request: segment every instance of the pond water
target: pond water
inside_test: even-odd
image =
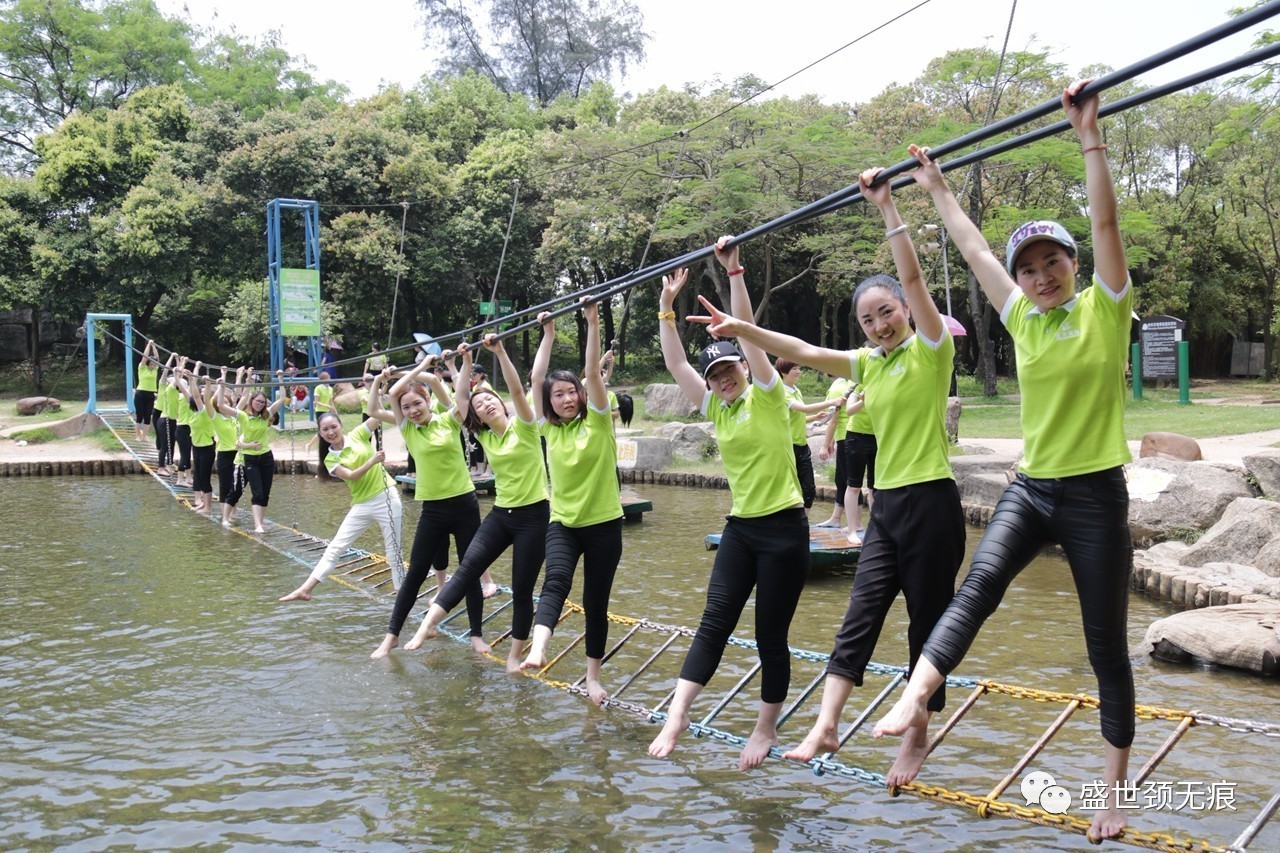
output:
[[[671,760],[651,760],[645,750],[657,726],[504,670],[447,638],[382,662],[367,659],[383,632],[389,605],[327,582],[308,605],[278,605],[274,598],[296,586],[308,569],[184,510],[149,478],[8,479],[0,491],[0,713],[0,849],[267,849],[396,850],[429,848],[600,849],[822,849],[879,846],[942,851],[993,846],[1084,849],[1083,838],[922,801],[774,760],[749,773],[737,772],[735,747],[688,736]],[[701,539],[719,528],[730,501],[727,491],[639,486],[656,507],[643,523],[626,525],[624,557],[610,608],[617,613],[696,627],[711,559]],[[1020,576],[958,673],[1053,690],[1097,692],[1080,636],[1078,603],[1063,561],[1046,555]],[[1230,843],[1274,790],[1280,740],[1197,726],[1152,777],[1189,791],[1229,782],[1236,809],[1136,809],[1130,825]],[[995,696],[984,700],[924,768],[923,781],[980,794],[989,791],[1062,708]],[[1278,684],[1227,671],[1166,665],[1135,657],[1139,703],[1280,721]],[[308,478],[278,478],[269,516],[319,535],[331,535],[346,508],[347,489]],[[1028,768],[1048,772],[1075,796],[1100,772],[1096,713],[1082,711]],[[792,634],[793,646],[826,653],[846,605],[851,573],[817,575],[806,588]],[[651,706],[672,686],[684,646],[677,645],[624,698]],[[858,734],[840,754],[844,762],[883,773],[895,746]],[[899,664],[906,658],[905,613],[899,601],[889,619],[874,660]],[[732,652],[694,710],[705,713],[753,661]],[[1139,767],[1172,729],[1172,723],[1140,721],[1132,766]],[[752,687],[715,724],[745,736],[755,713]],[[1170,608],[1137,596],[1131,606],[1131,641]],[[649,643],[606,666],[605,687],[627,675],[657,644]],[[816,716],[816,697],[783,730],[784,744],[797,742]],[[848,722],[885,682],[870,676],[845,713]],[[818,671],[819,664],[795,665],[793,695]],[[581,651],[573,650],[558,678],[581,675]],[[1280,827],[1268,828],[1255,849],[1280,849]],[[418,507],[406,500],[406,529],[412,532]],[[967,690],[952,689],[948,709],[958,707]],[[1022,804],[1016,779],[1004,799]],[[359,545],[380,550],[380,538],[370,534]],[[749,610],[738,635],[751,637]],[[499,614],[494,634],[510,623]]]

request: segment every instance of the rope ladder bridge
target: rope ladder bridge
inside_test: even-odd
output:
[[[1009,725],[1032,722],[1033,709],[1049,706],[1060,710],[1011,768],[992,765],[991,775],[1004,774],[992,788],[969,792],[917,780],[890,791],[976,812],[981,817],[1010,818],[1084,836],[1090,823],[1082,817],[1023,805],[1004,794],[1080,710],[1097,711],[1098,699],[1088,695],[1047,691],[989,680],[950,676],[946,686],[969,691],[967,697],[933,735],[925,755],[931,754],[948,737],[961,740],[960,725],[985,698],[1018,700],[994,711],[1008,715],[1000,733],[1007,735]],[[659,725],[667,719],[666,709],[674,695],[675,670],[695,632],[692,628],[610,613],[610,622],[626,630],[605,654],[615,683],[603,705]],[[1136,712],[1139,719],[1169,724],[1129,784],[1133,790],[1149,782],[1157,769],[1193,727],[1280,740],[1280,725],[1201,712],[1139,705]],[[856,765],[852,757],[840,752],[857,733],[870,734],[866,724],[906,679],[905,667],[870,663],[867,676],[885,680],[882,688],[840,733],[838,749],[807,762],[815,775],[836,777],[884,789],[885,775]],[[1155,850],[1182,851],[1244,851],[1280,808],[1280,792],[1273,792],[1243,830],[1226,844],[1189,836],[1127,827],[1115,841]],[[352,547],[341,559],[329,579],[368,598],[389,603],[394,595],[389,562],[381,555]],[[707,712],[690,723],[690,734],[740,748],[748,741],[724,723],[744,708],[733,706],[760,672],[756,659]],[[264,534],[256,535],[235,527],[233,531],[311,569],[329,541],[288,526],[266,521]],[[128,412],[98,414],[115,437],[178,502],[192,509],[191,488],[176,486],[155,473],[156,453],[152,443],[136,440]],[[780,730],[802,708],[812,709],[811,699],[823,682],[828,655],[792,648],[793,660],[815,673],[779,716]],[[561,680],[562,661],[586,638],[581,626],[540,671],[524,674],[545,684],[586,698],[585,675],[573,681]],[[449,630],[449,623],[466,609],[458,608],[441,622],[441,633],[466,643],[468,633]],[[755,642],[733,636],[728,648],[754,659]],[[560,623],[581,622],[582,607],[568,601]],[[484,616],[487,623],[511,607],[510,588],[501,588],[508,598]],[[963,742],[981,753],[990,740],[981,735]],[[490,643],[495,648],[509,638],[509,630]],[[781,760],[783,749],[774,746],[770,757]],[[492,652],[487,657],[501,664],[504,658]],[[929,765],[930,776],[939,774],[939,766]],[[965,754],[970,767],[977,759]]]

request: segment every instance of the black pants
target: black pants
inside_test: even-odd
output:
[[[172,442],[170,436],[168,419],[161,415],[157,408],[153,412],[153,424],[155,432],[155,443],[157,454],[157,467],[167,467],[172,460]]]
[[[848,608],[836,638],[827,672],[848,678],[861,687],[866,666],[874,650],[887,613],[900,590],[905,597],[908,615],[909,666],[913,667],[928,637],[954,595],[955,579],[964,557],[966,533],[956,481],[944,479],[878,491],[867,527]],[[941,687],[929,698],[928,709],[939,712],[945,705],[945,688]]]
[[[192,447],[190,426],[186,424],[176,424],[175,420],[176,427],[175,432],[175,438],[179,453],[178,471],[185,471],[191,469],[191,451]]]
[[[861,488],[865,480],[867,488],[874,488],[875,484],[874,468],[877,451],[877,442],[874,434],[868,434],[849,432],[845,441],[845,474],[847,487]]]
[[[243,494],[244,485],[242,472],[237,472],[235,462],[236,451],[216,451],[216,466],[219,483],[219,502],[235,506]]]
[[[251,504],[266,507],[268,503],[275,469],[275,460],[270,450],[260,454],[244,454],[244,461],[245,476],[251,492]]]
[[[530,505],[514,508],[494,507],[481,524],[457,571],[449,580],[435,601],[447,612],[451,611],[479,580],[482,574],[510,547],[514,546],[512,569],[513,610],[511,637],[520,642],[528,638],[533,618],[533,592],[544,561],[550,502],[544,500]]]
[[[816,495],[816,489],[811,450],[807,444],[793,445],[796,467],[802,494],[803,505],[806,510],[812,508]]]
[[[1133,555],[1128,519],[1128,491],[1122,467],[1061,479],[1033,479],[1020,473],[1003,494],[973,558],[970,571],[924,647],[925,657],[945,675],[961,661],[985,619],[995,611],[1014,577],[1049,543],[1059,544],[1065,552],[1079,598],[1088,657],[1099,683],[1101,730],[1108,743],[1120,749],[1131,745],[1134,734],[1134,688],[1126,634],[1128,595]]]
[[[546,531],[546,565],[544,581],[536,611],[534,624],[554,629],[570,591],[579,556],[583,563],[583,606],[585,613],[585,653],[588,658],[603,659],[608,635],[608,605],[613,581],[622,553],[622,518],[613,520],[583,527],[568,527],[559,522],[551,522]]]
[[[845,490],[847,482],[846,463],[846,439],[840,439],[835,444],[835,461],[836,465],[833,480],[835,491],[835,505],[844,507]]]
[[[732,633],[754,588],[756,604],[756,639],[761,666],[760,700],[766,703],[779,703],[785,700],[789,685],[791,658],[788,643],[789,628],[810,569],[809,532],[807,517],[802,509],[794,508],[755,518],[728,517],[707,586],[706,603],[700,625],[681,669],[680,678],[705,685],[716,670]]]
[[[193,491],[197,493],[212,493],[212,472],[214,467],[216,455],[215,445],[211,444],[204,446],[193,446]]]
[[[397,594],[387,632],[397,637],[417,601],[418,593],[442,550],[447,553],[448,539],[452,534],[459,560],[463,559],[480,525],[478,501],[473,491],[456,497],[422,502],[421,511],[411,551],[406,577]],[[478,576],[465,589],[471,637],[478,637],[483,635],[483,595]]]
[[[142,425],[152,423],[156,392],[136,389],[133,396],[135,423]]]

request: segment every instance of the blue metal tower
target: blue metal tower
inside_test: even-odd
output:
[[[268,255],[270,366],[271,373],[285,368],[284,337],[282,333],[281,272],[283,265],[281,233],[282,211],[297,210],[302,212],[304,227],[305,267],[310,270],[320,271],[319,206],[317,200],[277,199],[267,202],[267,251]],[[320,361],[324,345],[319,334],[307,337],[309,365],[314,369]]]

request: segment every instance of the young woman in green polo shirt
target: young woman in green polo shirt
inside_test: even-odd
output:
[[[580,557],[583,564],[583,606],[585,613],[586,686],[590,699],[598,705],[608,698],[599,678],[608,634],[608,604],[614,577],[621,558],[623,514],[616,468],[616,440],[600,365],[599,305],[585,300],[582,309],[586,325],[585,388],[575,372],[564,370],[548,371],[555,334],[555,320],[539,314],[544,333],[532,369],[534,389],[541,389],[534,401],[541,434],[545,437],[551,481],[550,521],[546,535],[546,558],[544,580],[537,606],[530,650],[521,668],[539,670],[546,665],[547,646],[562,611]]]
[[[714,342],[701,351],[699,373],[688,364],[674,321],[673,304],[688,275],[683,268],[664,280],[659,305],[660,337],[666,366],[684,393],[715,425],[717,442],[734,499],[707,584],[706,603],[699,626],[683,664],[665,725],[647,750],[654,757],[667,757],[690,724],[690,706],[717,668],[750,595],[755,592],[755,633],[761,668],[760,699],[756,724],[738,760],[741,771],[760,766],[778,740],[777,723],[789,687],[791,659],[787,635],[810,567],[809,529],[792,449],[788,394],[764,349],[741,337],[741,352],[729,342]],[[727,236],[716,244],[716,256],[729,277],[732,314],[744,325],[752,324],[753,312],[736,246],[726,246]]]
[[[219,497],[223,527],[230,527],[235,514],[236,505],[244,492],[244,474],[237,445],[238,439],[238,403],[232,402],[227,404],[225,410],[223,402],[227,394],[226,386],[227,370],[223,367],[214,391],[211,409],[215,438],[215,462],[219,483]],[[236,375],[236,385],[243,381],[244,369],[240,368]]]
[[[406,572],[400,559],[402,506],[394,480],[384,467],[385,453],[372,447],[372,432],[381,421],[371,416],[349,433],[344,434],[342,420],[332,411],[317,414],[317,429],[331,450],[326,461],[331,475],[345,482],[351,493],[351,507],[320,560],[304,583],[292,592],[280,598],[281,602],[310,600],[314,589],[336,565],[352,544],[371,524],[378,524],[384,540],[384,552],[390,566],[394,585],[399,588]],[[379,375],[372,380],[372,393],[380,394],[383,377]]]
[[[921,162],[916,181],[931,194],[948,230],[1014,340],[1022,402],[1022,422],[1025,450],[1019,473],[998,502],[960,590],[930,636],[904,695],[874,731],[894,735],[922,718],[921,701],[962,659],[984,621],[998,606],[1014,577],[1049,543],[1062,546],[1080,599],[1088,657],[1098,679],[1107,807],[1096,812],[1088,836],[1095,841],[1118,835],[1126,824],[1125,812],[1115,801],[1117,787],[1126,779],[1129,753],[1135,730],[1135,695],[1126,634],[1132,546],[1128,524],[1128,493],[1123,467],[1131,458],[1123,433],[1124,380],[1133,296],[1119,224],[1115,191],[1097,118],[1098,99],[1073,100],[1088,80],[1064,89],[1062,105],[1082,145],[1095,265],[1092,286],[1077,292],[1078,259],[1074,238],[1057,222],[1030,222],[1018,228],[1008,242],[1005,266],[996,259],[985,238],[962,210],[924,148],[910,147]]]
[[[171,353],[160,371],[157,383],[157,391],[153,418],[157,456],[157,464],[156,475],[168,477],[172,472],[170,466],[172,462],[173,448],[172,430],[169,421],[170,393],[173,388],[171,371],[176,360],[176,353]]]
[[[519,672],[533,620],[533,592],[544,561],[550,511],[539,433],[532,407],[522,392],[519,376],[501,341],[489,334],[484,341],[485,348],[497,356],[516,416],[509,417],[503,400],[493,391],[473,389],[464,411],[464,426],[484,449],[495,476],[497,492],[493,508],[480,526],[459,567],[430,606],[426,620],[405,647],[408,651],[419,647],[426,638],[437,635],[436,626],[456,606],[470,588],[509,547],[513,549],[512,572],[513,609],[511,639],[506,666],[508,672]],[[472,355],[465,343],[459,346],[467,360]]]
[[[179,386],[188,401],[195,409],[190,418],[190,438],[192,447],[193,467],[192,488],[195,500],[195,510],[199,512],[210,512],[212,507],[212,473],[216,457],[214,425],[211,415],[212,392],[199,373],[203,363],[197,362],[193,371],[179,375]]]
[[[793,447],[793,452],[805,510],[810,510],[816,497],[816,489],[811,452],[808,442],[807,425],[809,419],[819,417],[833,407],[826,401],[806,405],[797,384],[802,371],[802,366],[780,357],[775,364],[775,368],[783,384],[788,401],[790,434]]]
[[[192,486],[191,459],[192,454],[191,427],[192,416],[196,410],[195,405],[183,391],[175,376],[176,401],[171,413],[176,420],[174,435],[178,453],[177,477],[174,484],[181,486]],[[181,375],[186,372],[187,356],[180,356],[176,369],[176,374]]]
[[[160,365],[158,359],[158,349],[154,340],[148,340],[145,346],[137,368],[137,379],[133,397],[135,424],[135,438],[140,441],[145,439],[147,426],[153,422],[158,386],[158,376]]]
[[[378,395],[370,395],[370,415],[398,424],[407,449],[416,463],[415,499],[422,503],[404,583],[399,588],[384,639],[370,657],[383,658],[397,646],[399,634],[417,600],[418,593],[441,554],[447,554],[449,537],[453,538],[458,559],[462,559],[480,525],[479,506],[460,446],[462,419],[458,406],[465,407],[470,395],[470,360],[465,361],[458,377],[456,404],[443,414],[432,414],[431,393],[448,400],[441,381],[429,368],[434,367],[435,356],[424,359],[390,388],[391,414],[382,408]],[[472,646],[481,653],[490,650],[483,640],[483,594],[479,580],[465,590]],[[442,566],[436,570],[437,589],[442,589],[446,580]],[[418,383],[421,375],[431,390]]]
[[[251,492],[251,509],[255,533],[265,533],[263,525],[274,475],[275,462],[269,441],[271,420],[287,402],[287,388],[284,383],[283,371],[277,371],[278,396],[272,402],[262,390],[251,391],[242,410],[229,406],[225,400],[221,402],[220,412],[237,419],[239,437],[237,441],[237,448],[242,455],[245,477]]]
[[[792,360],[837,375],[847,376],[863,387],[866,407],[878,440],[876,500],[873,504],[848,608],[829,659],[819,718],[802,743],[783,757],[804,761],[836,748],[839,717],[854,685],[860,685],[889,608],[901,590],[907,602],[910,665],[914,669],[923,643],[950,600],[963,557],[966,532],[958,492],[949,461],[949,445],[944,426],[945,404],[953,369],[954,343],[927,289],[912,242],[894,204],[888,182],[872,187],[879,168],[860,175],[861,193],[881,211],[901,284],[888,275],[876,275],[860,283],[852,296],[855,315],[874,348],[850,352],[827,349],[712,312],[711,329],[715,334],[739,337]],[[913,724],[885,778],[891,786],[904,784],[917,774],[927,743],[927,715]],[[940,711],[946,698],[941,686],[925,699],[929,711]]]

